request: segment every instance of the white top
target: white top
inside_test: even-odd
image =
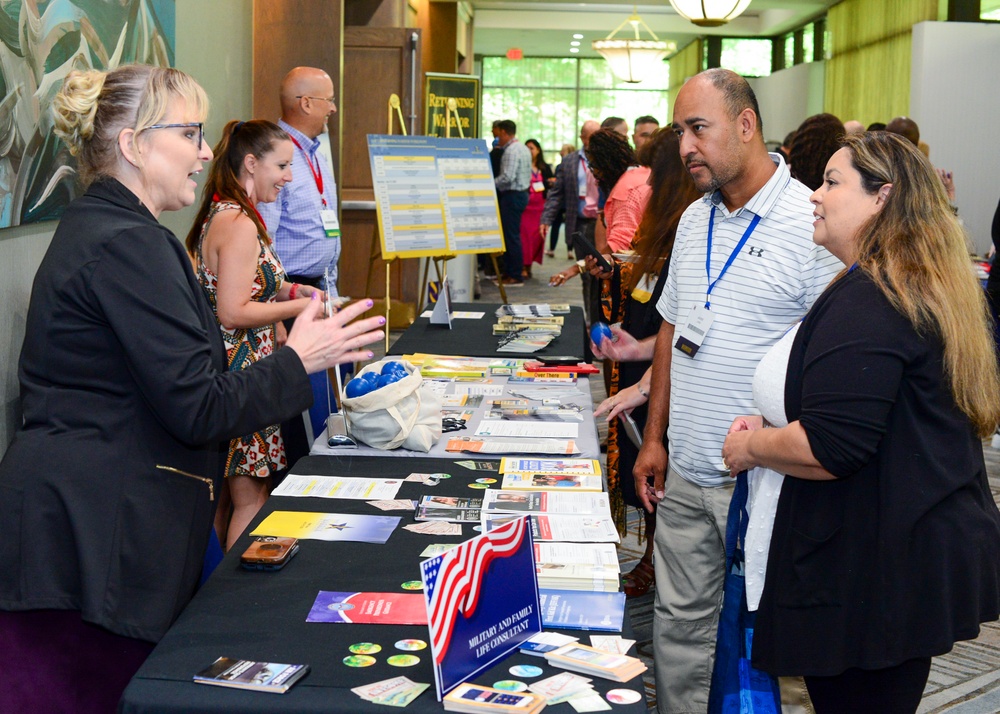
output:
[[[835,257],[813,243],[812,206],[809,201],[810,190],[791,176],[780,155],[770,154],[778,169],[761,189],[743,208],[728,212],[718,191],[702,198],[689,207],[680,219],[666,284],[656,308],[666,321],[674,325],[685,321],[694,306],[704,304],[709,281],[706,275],[707,231],[711,209],[716,206],[710,275],[714,281],[756,214],[761,216],[760,222],[711,295],[711,311],[715,319],[699,351],[693,358],[676,349],[672,352],[669,435],[671,467],[692,483],[710,488],[732,482],[728,470],[722,465],[721,450],[728,428],[737,416],[755,413],[751,389],[753,371],[763,356],[806,311],[843,266]]]
[[[749,516],[745,547],[745,585],[748,610],[752,612],[758,608],[764,584],[768,556],[777,505],[784,479],[783,475],[768,468],[756,467],[748,472],[749,489],[747,507]],[[755,371],[752,388],[755,403],[765,420],[774,427],[788,426],[784,405],[785,378],[790,351],[800,323],[796,323],[762,358]]]

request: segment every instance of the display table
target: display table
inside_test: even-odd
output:
[[[274,510],[291,510],[401,516],[402,522],[384,545],[303,540],[299,553],[281,572],[246,571],[239,567],[239,556],[252,540],[244,534],[133,678],[123,696],[122,710],[129,713],[252,712],[385,712],[390,710],[358,698],[350,688],[401,675],[432,686],[404,710],[408,712],[440,712],[444,707],[435,698],[429,648],[418,652],[420,663],[403,669],[387,665],[387,656],[398,653],[392,645],[402,638],[429,639],[426,626],[406,626],[306,623],[305,618],[319,590],[402,592],[401,582],[419,579],[419,554],[431,543],[459,543],[476,535],[471,524],[462,525],[462,536],[428,536],[401,529],[412,520],[412,511],[381,511],[361,500],[272,497],[253,522],[253,527]],[[305,457],[292,470],[299,474],[403,477],[412,472],[445,472],[453,476],[434,487],[408,482],[401,486],[398,497],[416,499],[427,493],[478,498],[483,492],[467,487],[485,472],[468,470],[450,460],[418,458]],[[286,694],[276,695],[194,684],[191,676],[221,656],[284,663],[308,664],[312,671]],[[507,670],[514,664],[534,664],[544,668],[543,678],[561,672],[540,658],[514,653],[472,681],[487,685],[513,677]],[[352,669],[341,663],[351,643],[374,642],[383,646],[374,666]],[[641,676],[623,684],[595,678],[592,683],[600,693],[623,687],[643,693]],[[644,699],[630,706],[614,705],[615,712],[646,712]],[[589,645],[588,633],[565,631]],[[573,712],[569,704],[559,704],[552,711]],[[624,637],[631,637],[627,613]]]
[[[501,304],[477,303],[452,303],[452,311],[475,312],[485,312],[481,319],[453,319],[451,330],[446,326],[430,324],[429,318],[419,317],[389,348],[388,355],[424,353],[478,357],[522,358],[529,359],[536,356],[568,355],[583,358],[589,354],[583,309],[579,307],[571,306],[569,314],[565,315],[561,334],[546,347],[534,353],[497,352],[500,336],[492,335],[492,327],[497,321],[495,314]]]
[[[573,458],[586,458],[597,459],[601,458],[599,437],[593,413],[593,400],[588,376],[581,375],[574,386],[548,385],[508,385],[506,377],[494,377],[488,378],[495,384],[503,386],[503,394],[485,397],[481,405],[474,409],[474,413],[466,428],[460,431],[442,434],[442,438],[426,454],[400,448],[389,451],[376,449],[362,443],[355,447],[329,447],[325,431],[317,436],[310,450],[312,456],[349,454],[359,456],[379,456],[398,457],[427,456],[433,458],[452,459],[475,458],[499,460],[503,456],[531,456],[514,451],[504,454],[473,454],[446,451],[448,439],[459,437],[473,437],[489,408],[488,401],[519,398],[519,388],[544,388],[550,390],[551,396],[560,398],[562,405],[581,408],[583,419],[579,424],[579,433],[575,440],[580,453],[569,455]],[[530,406],[540,406],[542,402],[529,399]],[[453,393],[453,384],[445,388],[449,394]]]

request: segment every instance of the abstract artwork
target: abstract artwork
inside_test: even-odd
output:
[[[71,69],[109,69],[132,62],[170,67],[174,61],[175,35],[175,9],[173,0],[0,0],[0,228],[59,218],[66,205],[80,193],[73,157],[54,133],[49,106]]]

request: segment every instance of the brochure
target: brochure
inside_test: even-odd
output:
[[[213,664],[193,676],[194,682],[198,683],[272,693],[284,693],[310,670],[308,665],[283,664],[219,657]]]
[[[398,625],[427,625],[427,618],[422,593],[345,592],[320,591],[317,596],[306,618],[306,622],[387,624]]]
[[[290,474],[272,492],[272,496],[314,497],[371,500],[395,500],[402,479],[388,479]]]
[[[504,512],[611,516],[608,493],[565,491],[523,491],[490,489],[483,492],[484,496],[481,505],[482,509],[488,512]]]
[[[571,629],[621,632],[624,615],[625,597],[624,593],[602,593],[540,589],[539,596],[542,612],[542,626],[557,629]]]
[[[575,516],[565,515],[559,516],[529,515],[533,538],[538,541],[580,542],[591,543],[620,543],[620,537],[612,519],[608,517],[581,515]],[[519,516],[511,513],[483,512],[482,520],[484,532],[489,532]]]
[[[400,522],[400,517],[351,514],[325,513],[290,511],[274,511],[265,518],[250,535],[264,535],[333,541],[348,541],[384,544]]]

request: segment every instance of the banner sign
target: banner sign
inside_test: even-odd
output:
[[[450,690],[481,672],[517,648],[524,641],[541,631],[537,585],[531,534],[526,518],[522,517],[489,533],[481,535],[421,564],[438,701]]]

